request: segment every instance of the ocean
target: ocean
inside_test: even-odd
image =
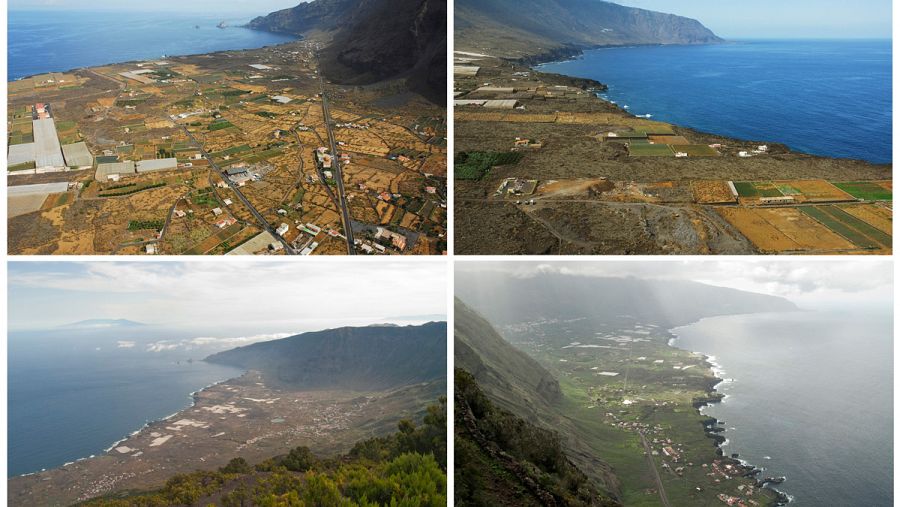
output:
[[[114,443],[142,427],[145,423],[166,417],[191,405],[191,393],[215,383],[239,376],[242,370],[200,362],[210,351],[175,349],[171,350],[147,351],[148,343],[157,341],[162,336],[173,337],[170,333],[148,330],[81,330],[10,333],[8,340],[8,477],[58,467],[81,458],[102,454]]]
[[[627,107],[630,112],[702,131],[741,139],[782,143],[797,151],[824,156],[859,159],[877,163],[889,163],[892,159],[892,40],[747,40],[718,45],[684,46],[650,46],[588,50],[581,58],[539,66],[540,70],[594,79],[608,85],[610,90],[601,97]]]
[[[888,315],[795,312],[709,318],[675,330],[675,346],[715,357],[719,377],[727,379],[716,388],[727,396],[723,402],[703,408],[703,412],[725,422],[727,443],[722,448],[727,455],[737,453],[750,464],[766,469],[761,476],[784,476],[788,479],[776,488],[793,497],[796,506],[845,505],[893,505],[893,433],[892,318]]]
[[[250,21],[251,16],[242,19],[211,14],[59,11],[53,10],[36,12],[8,11],[8,75],[11,80],[42,73],[137,60],[158,59],[167,56],[207,53],[215,51],[256,48],[288,42],[296,38],[238,27]],[[222,20],[229,26],[224,29],[216,28]]]

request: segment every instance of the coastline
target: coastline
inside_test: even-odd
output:
[[[665,331],[672,336],[667,342],[668,346],[702,356],[709,371],[713,374],[714,380],[709,387],[715,396],[697,399],[692,403],[698,414],[706,418],[702,421],[705,435],[713,440],[713,444],[716,448],[716,453],[724,459],[729,460],[743,468],[746,472],[743,476],[756,478],[757,486],[772,491],[776,496],[774,506],[784,506],[793,502],[794,497],[778,489],[772,484],[778,484],[757,477],[766,470],[754,464],[733,454],[729,456],[725,454],[723,447],[730,443],[730,439],[723,435],[727,432],[726,428],[721,426],[726,422],[705,413],[703,409],[714,404],[722,403],[731,396],[718,390],[718,385],[732,383],[735,379],[726,378],[724,368],[718,361],[716,356],[697,351],[688,350],[677,345],[680,336],[677,331],[711,318],[728,317],[754,314],[743,313],[704,317],[688,324],[674,327]]]
[[[239,375],[218,381],[212,383],[188,394],[192,402],[177,411],[164,417],[147,421],[138,429],[129,433],[120,439],[114,442],[100,453],[78,458],[73,461],[69,461],[59,466],[51,468],[43,468],[40,470],[7,477],[7,480],[23,477],[26,477],[45,472],[64,469],[69,466],[79,462],[110,454],[119,445],[136,436],[153,425],[167,421],[185,411],[195,407],[199,400],[198,395],[210,389],[220,385],[240,379],[251,372],[245,371]]]
[[[20,81],[33,78],[37,76],[54,73],[59,73],[63,74],[89,70],[93,68],[117,65],[124,65],[135,64],[153,60],[161,60],[167,58],[186,58],[210,55],[215,55],[228,52],[257,50],[277,47],[298,42],[304,40],[303,36],[299,36],[285,32],[274,32],[266,30],[259,30],[252,28],[248,25],[237,25],[228,27],[228,29],[237,28],[257,32],[261,32],[286,37],[293,39],[274,44],[267,44],[259,46],[228,49],[222,49],[210,52],[169,54],[161,55],[157,57],[150,57],[143,59],[133,59],[117,61],[112,61],[84,66],[74,67],[63,70],[48,70],[11,79],[8,78],[8,83]]]
[[[191,400],[190,404],[173,413],[161,418],[151,420],[144,423],[141,427],[118,440],[103,451],[104,453],[108,453],[128,439],[137,435],[142,431],[154,424],[170,420],[184,411],[189,409],[195,407],[199,400],[198,395],[205,391],[215,387],[242,378],[250,372],[246,371],[240,375],[215,382],[189,393],[188,396]],[[79,458],[83,460],[88,458]]]
[[[560,76],[574,80],[586,80],[593,81],[592,79],[564,74],[543,72],[541,66],[572,61],[583,57],[586,51],[606,49],[617,49],[655,47],[672,47],[679,46],[684,47],[735,44],[735,41],[724,41],[720,43],[685,44],[639,44],[583,46],[569,45],[555,50],[516,59],[499,58],[512,63],[525,66],[533,72],[548,75]],[[876,167],[892,167],[892,162],[880,163],[858,158],[839,157],[816,154],[794,149],[781,142],[758,139],[748,139],[731,137],[669,122],[666,122],[681,130],[703,136],[720,138],[734,142],[748,144],[768,144],[770,149],[775,148],[782,150],[786,153],[823,159],[863,163]],[[595,92],[594,96],[598,99],[622,114],[632,118],[652,119],[652,115],[636,115],[615,102],[604,98]],[[609,89],[609,85],[601,82],[605,93]]]

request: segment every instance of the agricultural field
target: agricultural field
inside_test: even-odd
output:
[[[720,180],[696,180],[691,182],[691,188],[696,202],[703,204],[713,204],[736,203],[737,200],[727,182]]]
[[[447,163],[445,110],[413,94],[385,109],[377,104],[397,92],[389,87],[348,88],[325,83],[338,149],[330,169],[314,157],[318,148],[331,152],[312,41],[301,41],[260,49],[168,58],[164,61],[133,62],[36,77],[11,84],[8,100],[9,144],[31,143],[31,106],[36,103],[50,103],[61,144],[84,141],[96,163],[89,171],[35,172],[33,162],[8,167],[8,185],[70,181],[76,187],[62,196],[17,198],[8,201],[10,253],[147,254],[223,255],[266,233],[275,239],[272,249],[253,253],[286,254],[346,254],[362,245],[347,241],[335,177],[342,176],[353,228],[382,223],[370,201],[381,195],[399,210],[388,222],[390,234],[405,237],[379,254],[441,254],[447,249],[445,208]],[[173,162],[158,162],[161,172],[135,172],[129,163],[174,158]],[[270,65],[270,70],[253,69],[261,60]],[[283,223],[288,229],[281,237],[273,234]],[[97,164],[122,164],[97,170]],[[62,79],[72,86],[52,86]]]
[[[638,144],[632,143],[628,145],[628,150],[631,157],[674,157],[675,153],[669,145],[649,144]]]
[[[861,246],[799,210],[800,205],[841,203],[840,210],[885,232],[890,207],[868,212],[859,201],[890,201],[892,166],[798,153],[772,140],[738,140],[633,115],[626,108],[604,99],[604,83],[552,74],[482,53],[459,55],[458,64],[480,67],[477,77],[463,72],[453,76],[456,100],[514,99],[519,103],[513,110],[494,110],[473,104],[455,110],[454,176],[457,254],[626,254],[885,253],[886,249]],[[540,140],[540,150],[519,149],[522,158],[514,164],[497,165],[469,155],[509,152],[512,139]],[[539,180],[537,191],[526,199],[514,199],[498,191],[506,181]],[[487,86],[515,89],[511,92],[474,91]],[[727,183],[734,182],[736,198]]]
[[[860,205],[826,205],[766,208],[720,207],[715,210],[753,243],[761,253],[877,253],[888,253],[891,249],[891,233],[884,230],[889,223],[884,209],[856,209]]]
[[[872,201],[876,200],[887,201],[892,201],[892,187],[890,182],[885,183],[881,182],[839,182],[834,185],[856,199]]]

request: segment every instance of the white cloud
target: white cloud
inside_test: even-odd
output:
[[[136,346],[136,342],[132,341],[120,340],[121,341],[117,341],[117,348],[133,348]]]
[[[123,318],[151,324],[178,327],[191,326],[220,334],[222,328],[249,335],[288,329],[307,330],[344,325],[363,325],[393,317],[446,313],[447,264],[438,260],[370,262],[366,260],[341,261],[309,259],[302,262],[250,260],[223,262],[144,262],[32,263],[9,270],[10,320],[21,327],[52,325],[47,316],[61,324],[86,318]]]

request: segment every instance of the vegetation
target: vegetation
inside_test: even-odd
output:
[[[208,126],[208,130],[213,131],[219,130],[227,128],[234,127],[232,123],[224,119],[220,119],[215,121]]]
[[[145,190],[162,187],[166,185],[166,182],[159,182],[157,183],[131,188],[117,192],[102,192],[97,195],[100,197],[109,197],[124,196],[129,195]]]
[[[521,153],[511,152],[459,152],[454,159],[454,173],[456,179],[465,180],[479,180],[485,176],[492,166],[511,165],[518,163],[523,156]]]
[[[455,371],[455,505],[544,505],[549,504],[573,506],[612,506],[619,505],[589,480],[566,456],[556,433],[533,425],[493,405],[481,390],[472,375],[458,367]]]
[[[318,458],[306,447],[295,448],[288,453],[252,466],[243,458],[237,457],[216,471],[200,471],[171,477],[162,488],[154,492],[116,494],[79,504],[88,507],[159,507],[179,505],[219,505],[225,507],[257,506],[262,507],[371,507],[380,506],[403,507],[443,507],[447,505],[446,490],[446,399],[441,398],[437,404],[429,406],[422,426],[418,427],[409,420],[401,420],[398,425],[398,432],[387,437],[375,438],[357,443],[347,455],[335,458]]]
[[[163,228],[165,224],[165,220],[130,220],[128,226],[128,231],[147,230],[159,230]]]
[[[892,191],[873,182],[836,182],[834,185],[854,197],[859,199],[868,200],[892,200]]]

